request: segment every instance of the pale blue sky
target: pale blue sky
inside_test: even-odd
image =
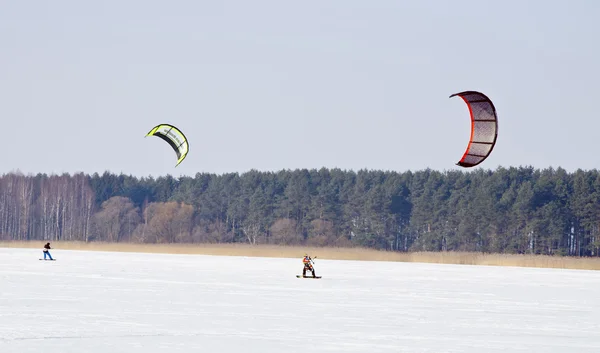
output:
[[[455,166],[467,145],[470,124],[467,108],[460,98],[447,96],[465,90],[479,90],[493,99],[499,114],[499,140],[491,156],[479,168],[494,169],[500,166],[564,167],[568,170],[600,168],[600,116],[596,107],[600,98],[600,1],[512,1],[364,1],[345,0],[333,1],[124,1],[0,1],[0,115],[4,124],[0,173],[20,170],[25,173],[121,172],[138,176],[193,175],[197,172],[244,172],[251,169],[275,171],[282,169],[337,167],[345,169],[420,170],[428,167],[439,170],[463,169]],[[176,169],[176,155],[163,140],[143,136],[158,123],[171,123],[181,128],[190,140],[190,154]]]

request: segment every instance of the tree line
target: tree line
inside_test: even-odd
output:
[[[535,169],[531,167],[501,167],[495,170],[449,171],[422,170],[402,172],[369,170],[307,169],[220,174],[197,173],[194,177],[138,177],[108,173],[88,175],[83,173],[58,175],[9,173],[0,176],[0,237],[5,240],[60,240],[162,243],[217,243],[236,242],[324,246],[359,246],[397,251],[473,251],[494,253],[551,254],[570,256],[600,256],[600,174],[597,170],[568,172],[560,168]]]

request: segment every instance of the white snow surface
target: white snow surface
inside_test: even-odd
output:
[[[310,352],[413,352],[579,352],[600,352],[600,272],[594,271],[385,262],[315,260],[315,269],[322,279],[299,279],[294,276],[302,271],[301,259],[151,254],[52,250],[57,261],[40,261],[42,250],[0,248],[0,352],[92,353],[143,352],[258,352],[263,353]]]

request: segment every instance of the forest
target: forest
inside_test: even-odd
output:
[[[489,253],[538,254],[571,256],[600,257],[600,174],[597,170],[568,172],[560,168],[535,169],[531,167],[500,167],[495,170],[449,171],[422,170],[401,172],[372,170],[304,169],[265,172],[253,170],[243,173],[214,174],[198,173],[193,177],[186,176],[136,177],[106,172],[102,174],[24,175],[18,171],[0,176],[0,240],[86,241],[149,243],[234,243],[325,246],[357,246],[400,252],[425,251],[469,251]]]

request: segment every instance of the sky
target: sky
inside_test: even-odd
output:
[[[366,169],[405,172],[428,168],[443,171],[529,166],[538,168],[561,167],[569,171],[600,168],[599,143],[600,118],[596,108],[600,90],[600,2],[592,0],[546,1],[397,0],[263,1],[161,1],[147,0],[115,1],[6,1],[0,2],[0,115],[3,125],[0,173],[121,173],[137,176],[185,175],[308,168]],[[490,97],[497,108],[499,128],[497,143],[489,159],[472,169],[455,166],[467,147],[470,134],[470,121],[466,104],[450,94],[468,90],[480,91]],[[160,138],[144,136],[159,123],[171,123],[185,132],[191,148],[186,159],[177,167],[175,152]]]

